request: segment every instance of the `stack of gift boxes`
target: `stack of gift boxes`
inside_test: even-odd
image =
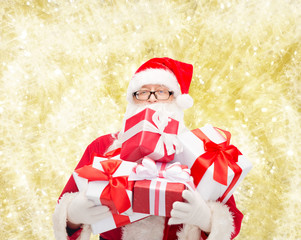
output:
[[[146,109],[127,119],[122,137],[122,147],[103,156],[93,156],[90,164],[76,170],[73,174],[74,179],[80,191],[86,191],[86,196],[97,204],[109,206],[112,215],[105,219],[92,225],[92,230],[94,234],[100,233],[132,223],[152,215],[164,216],[169,217],[174,201],[183,201],[182,192],[186,189],[193,191],[198,191],[205,200],[216,200],[225,203],[233,193],[238,185],[250,170],[252,165],[236,147],[230,144],[230,132],[207,125],[201,128],[184,132],[178,135],[179,122],[151,109]]]

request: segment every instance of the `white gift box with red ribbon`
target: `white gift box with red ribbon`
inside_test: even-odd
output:
[[[231,134],[227,131],[221,129],[215,128],[211,125],[207,124],[204,127],[180,134],[178,137],[183,146],[183,152],[176,154],[174,159],[172,162],[176,161],[187,165],[191,170],[191,175],[194,179],[196,189],[202,196],[206,200],[219,200],[225,203],[231,196],[239,184],[251,169],[252,165],[251,162],[246,159],[235,146],[230,145]]]
[[[176,163],[170,164],[168,163],[156,162],[145,156],[141,164],[138,165],[133,171],[129,178],[131,180],[135,180],[133,200],[133,211],[148,214],[169,217],[173,202],[178,201],[183,201],[182,195],[182,191],[188,188],[194,191],[194,186],[190,174],[190,170],[185,166],[179,164],[181,163]]]
[[[95,234],[101,233],[130,223],[149,216],[150,215],[133,213],[132,208],[132,190],[134,182],[132,181],[128,181],[128,177],[132,170],[137,164],[132,162],[128,162],[120,160],[119,155],[110,158],[94,156],[93,163],[91,164],[75,170],[76,171],[72,174],[80,192],[86,190],[86,194],[87,198],[92,200],[97,205],[108,205],[113,213],[111,216],[103,220],[92,225],[92,232]],[[119,186],[123,184],[123,188]],[[100,179],[106,179],[104,180],[98,180]],[[118,184],[118,187],[114,186]],[[119,182],[119,184],[115,183]]]

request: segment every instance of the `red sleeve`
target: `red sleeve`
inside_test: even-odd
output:
[[[226,204],[229,208],[232,213],[234,222],[234,232],[232,234],[231,239],[234,239],[239,233],[241,228],[241,224],[243,219],[243,214],[237,209],[235,201],[233,194],[226,203]]]

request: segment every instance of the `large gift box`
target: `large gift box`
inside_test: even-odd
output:
[[[188,165],[191,170],[191,175],[194,179],[194,182],[196,189],[202,196],[206,200],[218,200],[224,203],[229,199],[238,185],[252,168],[252,164],[245,157],[234,145],[230,145],[231,134],[227,131],[219,129],[208,124],[203,127],[178,135],[178,138],[183,145],[183,151],[175,156],[174,162],[175,161]]]
[[[120,155],[121,159],[129,161],[136,161],[140,160],[145,156],[147,156],[154,160],[164,162],[168,162],[172,160],[176,151],[179,147],[177,146],[179,143],[176,137],[178,130],[179,122],[165,115],[164,113],[155,111],[149,108],[147,108],[142,111],[127,119],[125,123],[125,128],[121,139],[122,143],[122,146]]]
[[[95,234],[101,233],[130,223],[149,216],[145,214],[133,213],[132,208],[132,191],[134,182],[128,180],[129,175],[137,164],[133,162],[128,162],[120,160],[119,154],[113,157],[102,156],[93,156],[92,163],[75,170],[73,177],[78,187],[79,191],[86,191],[87,198],[93,201],[97,205],[105,205],[110,208],[112,215],[92,225],[92,232]]]
[[[133,174],[130,175],[130,179],[134,179],[136,180],[133,191],[133,211],[135,212],[149,214],[153,215],[170,217],[170,211],[172,210],[172,206],[175,201],[179,201],[183,202],[182,193],[187,188],[194,190],[194,186],[190,174],[190,170],[185,166],[181,165],[178,163],[169,164],[169,163],[156,162],[149,158],[145,157],[142,162],[143,163],[134,168]]]

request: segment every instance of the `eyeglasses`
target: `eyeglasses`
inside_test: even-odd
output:
[[[149,100],[151,95],[154,94],[155,98],[158,100],[168,100],[173,93],[172,91],[165,90],[151,91],[145,90],[141,90],[133,93],[133,97],[134,95],[136,99],[140,101],[144,101]]]

